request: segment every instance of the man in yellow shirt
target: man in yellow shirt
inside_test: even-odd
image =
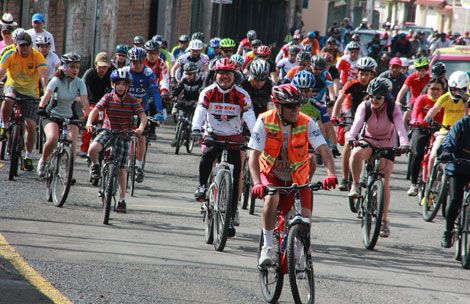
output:
[[[1,112],[2,123],[0,129],[0,141],[5,140],[10,120],[13,105],[17,97],[37,99],[39,96],[39,90],[38,85],[40,80],[43,87],[47,87],[47,67],[43,55],[38,51],[32,48],[32,40],[30,34],[23,32],[16,36],[15,43],[15,48],[4,54],[0,61],[0,80],[7,74],[7,80],[4,87],[4,91],[5,99],[2,105]],[[25,100],[22,104],[22,113],[25,118],[26,134],[26,150],[24,162],[24,168],[29,171],[33,170],[31,155],[35,143],[36,135],[36,125],[35,121],[36,111],[36,107],[31,100]]]

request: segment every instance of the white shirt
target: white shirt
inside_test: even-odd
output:
[[[34,28],[32,28],[26,31],[26,32],[31,36],[34,47],[38,48],[37,47],[36,43],[35,43],[37,36],[41,35],[49,37],[51,41],[50,47],[50,51],[55,52],[56,52],[55,44],[53,35],[49,32],[44,29],[43,32],[39,33],[36,32]]]
[[[61,64],[59,63],[61,63],[60,59],[57,54],[51,51],[50,50],[45,59],[48,70],[48,74],[47,79],[49,80],[53,78],[56,71],[56,66]]]
[[[289,70],[293,67],[298,66],[298,63],[295,59],[294,62],[289,61],[289,58],[285,57],[287,58],[283,58],[277,63],[276,67],[280,69],[280,79],[283,79],[286,75]]]

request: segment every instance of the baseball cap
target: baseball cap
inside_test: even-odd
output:
[[[44,23],[45,21],[45,19],[43,15],[39,13],[34,13],[36,14],[33,14],[32,19],[33,23],[35,21],[41,22],[39,23]]]
[[[26,32],[22,32],[18,34],[15,40],[15,43],[19,45],[24,44],[32,45],[32,39],[30,35]]]
[[[96,55],[95,59],[95,63],[98,67],[105,66],[109,66],[110,64],[109,56],[108,56],[107,52],[100,52]]]

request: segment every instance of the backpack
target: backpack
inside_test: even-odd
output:
[[[386,104],[386,113],[389,120],[393,123],[393,114],[395,106],[395,102],[392,100],[386,100],[388,99],[385,100]],[[370,117],[372,113],[371,105],[371,101],[370,100],[366,100],[368,101],[365,101],[365,112],[366,110],[364,122],[367,122]]]

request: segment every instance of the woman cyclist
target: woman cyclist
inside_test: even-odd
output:
[[[390,120],[386,111],[390,104],[394,102],[390,93],[392,88],[392,84],[388,79],[382,78],[375,78],[369,84],[367,88],[367,101],[360,104],[357,110],[353,125],[347,137],[350,146],[354,146],[356,141],[364,142],[370,145],[369,147],[356,147],[352,150],[349,164],[351,169],[353,180],[353,184],[349,193],[349,197],[357,197],[361,196],[360,175],[362,171],[363,162],[371,157],[374,147],[379,148],[391,148],[395,147],[396,131],[400,140],[400,148],[406,152],[409,148],[409,144],[401,113],[400,106],[396,104],[393,105],[393,121]],[[390,177],[393,169],[394,153],[389,153],[381,159],[381,170],[384,175],[384,208],[380,236],[383,237],[388,237],[390,233],[388,217],[388,211],[390,204]],[[371,112],[370,117],[366,120],[366,107],[370,107]]]
[[[38,115],[48,115],[55,116],[63,118],[78,119],[77,113],[73,109],[73,103],[78,97],[82,106],[88,115],[90,111],[88,102],[86,85],[82,79],[78,77],[81,57],[75,53],[71,52],[63,55],[61,58],[62,65],[48,84],[44,95],[40,101]],[[59,123],[49,118],[43,119],[43,126],[46,137],[42,156],[39,161],[37,171],[39,177],[43,177],[45,172],[45,165],[57,142],[59,135]],[[74,125],[68,125],[68,135],[72,141],[72,153],[74,159],[75,157],[77,136],[78,132],[78,127]],[[49,104],[47,111],[44,108]],[[52,98],[52,102],[48,102]]]

